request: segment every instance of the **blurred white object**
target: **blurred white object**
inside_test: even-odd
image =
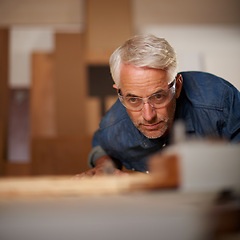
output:
[[[188,140],[183,133],[183,125],[181,122],[176,124],[174,131],[173,142],[173,146],[166,149],[165,154],[171,153],[179,156],[180,182],[180,190],[185,191],[218,191],[224,189],[231,189],[240,190],[240,144],[230,144],[226,142],[218,140],[192,138]]]

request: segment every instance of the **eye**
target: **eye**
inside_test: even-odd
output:
[[[133,97],[132,97],[127,100],[131,103],[136,103],[137,102],[137,98]]]
[[[135,97],[126,97],[126,100],[128,104],[136,105],[140,103],[141,101],[139,98]]]
[[[167,94],[164,92],[159,92],[161,93],[157,93],[153,95],[150,99],[155,102],[158,103],[165,101],[167,97]]]
[[[161,93],[158,93],[153,96],[155,99],[161,99],[165,96]]]

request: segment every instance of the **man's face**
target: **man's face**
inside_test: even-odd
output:
[[[149,96],[162,90],[167,90],[169,82],[173,81],[175,79],[170,79],[166,71],[153,69],[149,68],[141,68],[123,64],[121,67],[120,76],[120,84],[121,92],[123,96],[127,96],[127,95],[145,98]],[[176,104],[176,99],[179,95],[181,90],[182,82],[176,84],[176,93],[170,103],[166,106],[164,108],[158,109],[153,108],[149,103],[144,103],[142,110],[138,111],[132,111],[127,109],[128,114],[135,126],[147,137],[153,139],[161,137],[166,135],[171,127],[174,119]]]

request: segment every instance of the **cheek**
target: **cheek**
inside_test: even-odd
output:
[[[127,111],[128,115],[131,119],[133,123],[137,128],[139,124],[143,122],[143,119],[141,111],[139,112],[135,112]]]
[[[157,117],[158,119],[167,118],[168,116],[168,108],[164,107],[166,108],[158,109],[157,110]]]
[[[127,110],[128,114],[132,121],[134,123],[139,122],[137,121],[141,120],[141,112],[132,112]]]
[[[169,119],[173,119],[175,115],[176,105],[176,100],[174,99],[168,106],[166,110],[167,113],[166,114],[168,115]]]
[[[158,119],[170,119],[170,120],[174,118],[176,105],[176,101],[175,100],[171,102],[170,102],[167,107],[160,109],[157,110],[157,115]]]

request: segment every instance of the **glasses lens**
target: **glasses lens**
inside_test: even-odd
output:
[[[165,91],[162,91],[153,95],[149,97],[149,101],[148,99],[149,104],[155,108],[161,108],[166,106],[172,99],[175,92],[173,88],[171,88]]]
[[[139,109],[140,107],[140,110],[142,106],[141,106],[143,102],[141,98],[137,97],[125,97],[124,100],[124,104],[128,107],[132,109]]]
[[[159,109],[164,107],[168,105],[172,99],[175,93],[175,81],[172,86],[167,90],[164,90],[154,94],[148,97],[146,101],[144,101],[144,98],[138,97],[132,97],[128,96],[126,97],[122,96],[120,90],[118,94],[118,95],[121,102],[127,109],[134,111],[141,111],[145,103],[149,103],[153,108]]]

